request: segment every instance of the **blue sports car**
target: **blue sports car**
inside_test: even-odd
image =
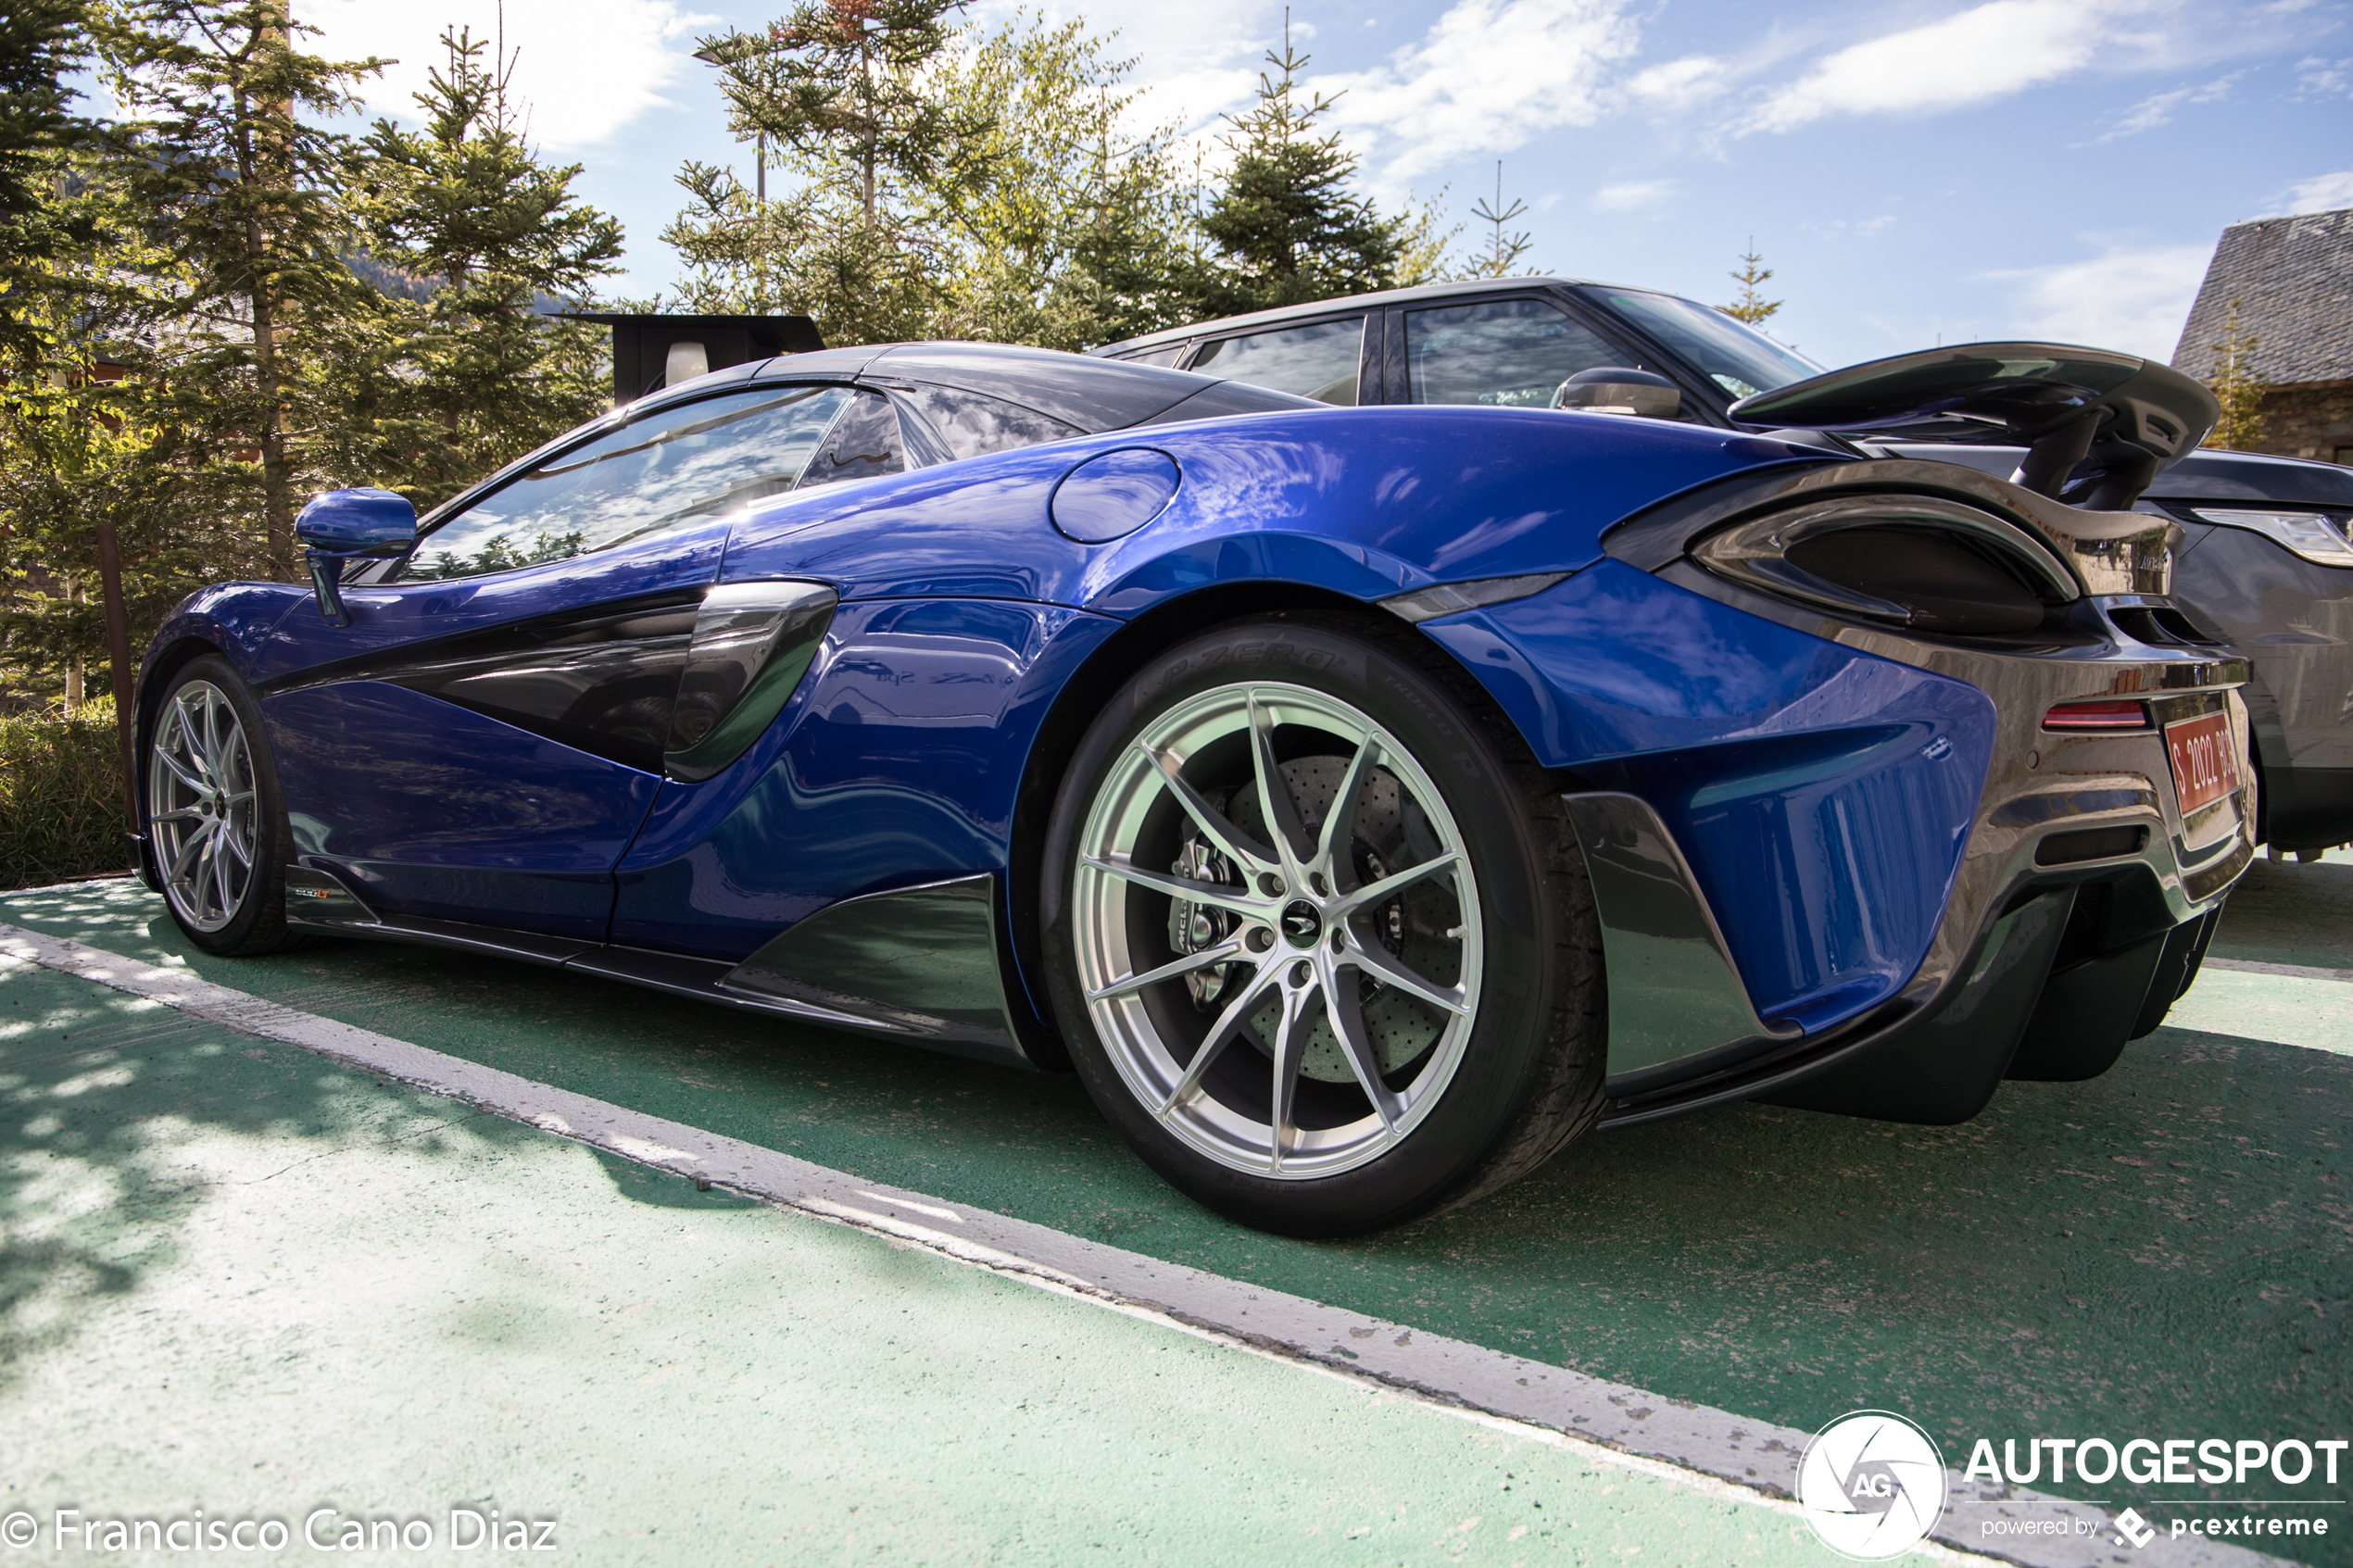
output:
[[[2193,975],[2224,896],[2253,853],[2244,663],[2226,650],[2168,635],[2171,522],[2144,513],[2082,510],[1958,465],[1875,458],[1809,431],[1772,436],[1614,416],[1644,388],[1579,387],[1573,408],[1334,408],[1210,375],[1032,349],[912,344],[786,355],[666,388],[530,456],[422,520],[386,491],[331,492],[303,513],[310,583],[233,583],[194,595],[155,638],[137,700],[145,874],[200,947],[252,955],[323,935],[435,943],[1047,1071],[1074,1070],[1138,1153],[1186,1193],[1255,1225],[1321,1236],[1387,1225],[1495,1190],[1581,1135],[1744,1098],[1926,1123],[1969,1118],[2007,1078],[2089,1078],[2156,1025]],[[2158,466],[2195,447],[2213,412],[2202,390],[2156,368],[2105,393],[2028,388],[2027,401],[2105,398],[2099,419]],[[1919,374],[1843,392],[1869,417],[1944,394]]]

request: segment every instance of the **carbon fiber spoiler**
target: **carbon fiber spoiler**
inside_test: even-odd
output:
[[[2220,407],[2206,387],[2176,370],[2133,356],[2074,345],[2013,341],[1955,345],[1867,362],[1744,398],[1728,410],[1732,420],[1752,426],[1821,430],[1897,440],[2027,446],[2014,479],[2026,489],[2086,510],[2128,510],[2161,470],[2198,447],[2220,417]]]

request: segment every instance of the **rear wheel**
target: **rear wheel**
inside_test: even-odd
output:
[[[1069,769],[1051,828],[1041,911],[1055,1008],[1093,1098],[1144,1159],[1194,1198],[1257,1226],[1303,1235],[1336,1235],[1388,1224],[1491,1191],[1538,1165],[1598,1115],[1604,1052],[1599,937],[1581,861],[1554,784],[1474,690],[1409,633],[1383,636],[1343,625],[1289,620],[1236,623],[1167,652],[1122,690],[1089,733]]]
[[[277,950],[293,941],[283,918],[283,881],[292,848],[258,707],[233,671],[223,659],[206,656],[177,671],[159,704],[142,763],[150,844],[169,909],[191,942],[210,952],[240,956]]]

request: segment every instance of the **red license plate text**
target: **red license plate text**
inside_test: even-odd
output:
[[[2164,734],[2181,809],[2185,816],[2239,788],[2242,779],[2227,713],[2217,712],[2166,725]]]

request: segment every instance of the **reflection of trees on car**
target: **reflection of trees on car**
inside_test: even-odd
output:
[[[790,387],[706,399],[635,422],[538,463],[432,528],[414,558],[394,574],[400,580],[474,576],[606,549],[693,520],[719,516],[793,488],[851,395],[842,388]]]

